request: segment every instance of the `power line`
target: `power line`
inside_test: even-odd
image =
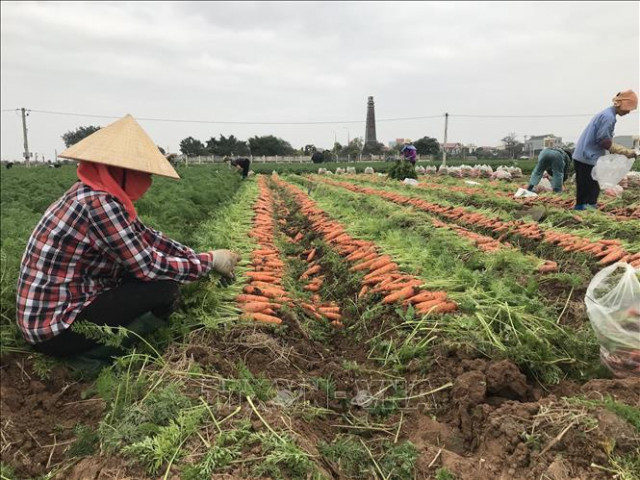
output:
[[[241,125],[314,125],[337,124],[358,124],[365,123],[365,120],[347,120],[325,121],[291,122],[258,122],[236,121],[212,120],[197,120],[179,119],[140,117],[137,120],[146,121],[181,123],[216,124]],[[556,118],[589,117],[594,114],[559,114],[537,115],[498,115],[466,114],[449,114],[449,117],[468,118]],[[54,115],[97,118],[114,119],[121,118],[118,116],[54,111],[38,110],[30,110],[35,113]],[[377,119],[376,122],[385,122],[402,121],[421,120],[439,118],[443,118],[446,114],[439,114],[435,115],[430,115],[407,117],[387,118]],[[6,109],[1,112],[16,111],[12,109]]]
[[[590,117],[594,114],[557,114],[535,115],[484,115],[462,114],[450,114],[449,116],[457,117],[470,118],[560,118],[583,117]]]

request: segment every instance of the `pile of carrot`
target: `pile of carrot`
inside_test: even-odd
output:
[[[481,213],[471,211],[464,207],[441,206],[421,199],[404,196],[398,193],[383,191],[372,188],[359,186],[339,181],[322,179],[326,183],[356,192],[379,196],[398,204],[411,205],[428,212],[440,215],[448,219],[487,229],[501,235],[499,242],[506,234],[515,234],[529,239],[557,245],[567,252],[585,252],[599,259],[598,265],[608,265],[618,261],[626,262],[636,268],[640,268],[640,253],[631,254],[624,249],[618,240],[601,240],[593,241],[571,234],[541,228],[538,223],[526,222],[521,220],[507,221],[487,217]]]
[[[274,235],[275,223],[273,217],[273,204],[270,192],[263,177],[259,177],[258,182],[260,193],[259,198],[253,208],[256,213],[249,236],[257,240],[258,248],[253,251],[251,255],[253,269],[245,273],[248,278],[248,282],[243,289],[243,293],[237,296],[236,300],[242,311],[242,318],[272,324],[281,324],[282,320],[276,316],[277,311],[282,307],[283,303],[289,301],[287,294],[282,285],[282,279],[284,264],[280,258],[280,253],[274,243]]]
[[[373,242],[355,239],[350,236],[339,222],[329,219],[326,213],[320,209],[310,197],[297,187],[277,179],[278,184],[289,191],[298,202],[301,207],[300,211],[310,219],[313,230],[321,235],[326,243],[330,245],[342,256],[353,265],[349,268],[355,272],[365,272],[363,279],[363,285],[359,293],[359,298],[369,294],[381,294],[383,304],[401,303],[406,306],[413,305],[416,311],[422,314],[452,312],[457,310],[457,304],[447,299],[446,292],[429,292],[421,289],[422,281],[408,274],[400,272],[397,264],[393,262],[391,257],[387,255],[381,255]]]

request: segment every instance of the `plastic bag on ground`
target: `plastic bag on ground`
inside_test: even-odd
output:
[[[514,195],[514,198],[518,198],[523,197],[527,198],[530,197],[535,197],[539,196],[535,193],[526,189],[522,188],[518,188],[518,189]]]
[[[622,155],[610,154],[599,158],[591,173],[593,179],[599,183],[601,189],[605,189],[616,186],[629,172],[635,160]]]
[[[403,181],[404,184],[413,185],[413,186],[418,185],[418,181],[415,179],[409,178],[405,178]]]
[[[491,179],[504,180],[511,180],[511,174],[507,171],[506,170],[498,169],[492,174],[491,175]]]
[[[602,270],[593,278],[588,287],[585,298],[585,302],[589,319],[600,345],[600,356],[602,361],[612,372],[617,377],[640,377],[640,271],[623,262],[619,262]]]
[[[553,190],[551,183],[548,178],[542,178],[540,182],[534,188],[535,193],[548,192],[554,191]]]

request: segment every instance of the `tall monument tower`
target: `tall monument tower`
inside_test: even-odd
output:
[[[367,104],[367,111],[366,124],[365,139],[364,143],[365,145],[377,143],[376,133],[375,118],[374,103],[373,96],[369,96]]]

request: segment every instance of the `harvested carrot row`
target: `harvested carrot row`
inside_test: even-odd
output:
[[[481,213],[471,211],[464,207],[446,207],[418,198],[405,196],[400,194],[328,179],[321,179],[322,182],[356,192],[379,196],[398,204],[413,206],[428,212],[443,216],[448,219],[487,229],[497,234],[509,232],[529,239],[558,245],[567,252],[585,252],[601,259],[598,263],[602,265],[610,264],[624,258],[628,253],[622,248],[617,240],[602,240],[592,241],[572,234],[543,229],[536,223],[528,223],[520,220],[512,221],[504,221],[487,217]],[[468,232],[463,235],[474,239],[479,247],[486,251],[494,251],[500,247],[500,243],[493,243],[482,238],[476,237],[472,232]]]
[[[284,182],[279,179],[275,179],[277,184],[291,192],[301,206],[300,211],[310,219],[312,226],[312,230],[322,235],[325,242],[332,246],[338,253],[353,264],[349,269],[355,272],[364,271],[363,285],[357,297],[362,299],[368,292],[383,293],[383,303],[388,304],[400,302],[406,305],[410,304],[409,299],[425,294],[420,300],[435,300],[439,311],[446,312],[456,311],[457,305],[453,302],[447,301],[445,292],[426,292],[420,290],[422,281],[410,275],[404,274],[398,271],[398,266],[389,255],[379,255],[376,247],[373,243],[362,240],[353,239],[340,224],[327,218],[326,214],[318,208],[313,201],[298,188]],[[318,307],[317,310],[311,310],[335,321],[340,321],[339,309]],[[316,291],[319,284],[315,279],[303,288],[310,291]],[[491,244],[481,236],[476,236],[480,244]]]

